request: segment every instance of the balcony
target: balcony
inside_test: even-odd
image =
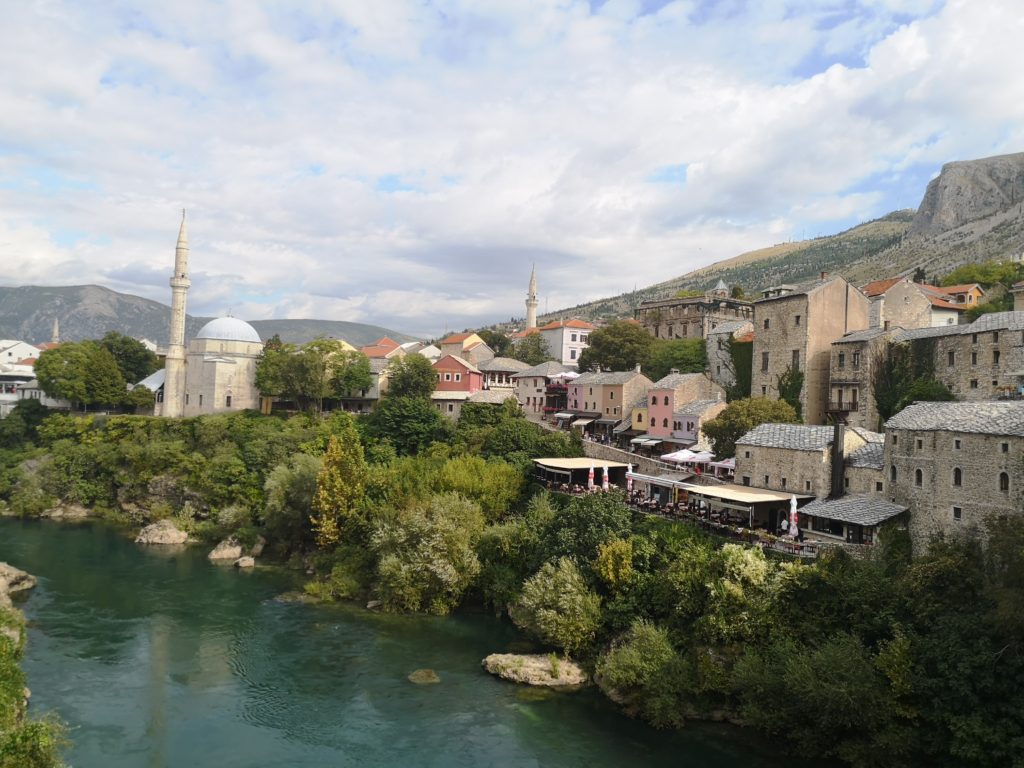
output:
[[[548,394],[563,394],[567,393],[568,389],[567,385],[553,384],[548,384],[545,388],[545,392]]]
[[[851,401],[829,401],[827,409],[828,412],[839,413],[845,413],[859,411],[859,403],[856,399]]]

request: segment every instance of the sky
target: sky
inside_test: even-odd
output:
[[[1018,0],[825,0],[816,3],[775,0],[309,0],[176,0],[172,2],[24,0],[5,4],[0,50],[0,285],[100,285],[166,302],[181,209],[188,209],[192,315],[350,320],[426,335],[522,317],[530,269],[536,263],[542,313],[652,284],[747,250],[835,232],[899,208],[917,208],[927,183],[946,162],[1024,150],[1024,78],[1019,74],[1024,7]]]

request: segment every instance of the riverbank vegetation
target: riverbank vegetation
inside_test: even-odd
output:
[[[659,727],[679,727],[692,718],[737,720],[777,738],[781,748],[803,756],[838,758],[854,766],[1001,766],[1024,760],[1024,529],[1018,521],[993,521],[986,549],[975,541],[935,542],[927,555],[911,560],[906,532],[887,529],[874,559],[858,560],[838,552],[809,564],[769,558],[759,550],[722,542],[688,526],[633,513],[618,492],[569,498],[544,492],[528,477],[531,457],[580,455],[578,439],[536,429],[512,407],[466,404],[457,426],[420,413],[423,397],[413,382],[382,401],[380,408],[419,414],[411,441],[399,418],[300,415],[288,419],[245,414],[176,420],[123,416],[106,418],[53,415],[38,423],[21,416],[21,433],[5,432],[0,497],[13,514],[36,515],[58,502],[79,504],[133,525],[169,516],[200,539],[265,537],[277,556],[315,571],[307,591],[320,598],[374,601],[383,611],[444,613],[463,608],[505,614],[546,649],[570,655],[590,669],[601,689],[629,713]]]

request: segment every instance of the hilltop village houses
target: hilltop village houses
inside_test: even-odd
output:
[[[538,325],[536,271],[528,288],[526,325],[514,338],[542,334],[554,359],[533,366],[496,354],[477,332],[452,333],[435,343],[395,341],[385,336],[359,349],[370,360],[371,386],[342,395],[339,406],[354,413],[368,413],[387,390],[389,367],[409,354],[429,359],[437,378],[431,401],[443,415],[457,420],[465,403],[518,404],[527,417],[546,428],[579,431],[590,457],[612,468],[646,494],[642,503],[680,507],[722,525],[747,526],[775,537],[797,519],[801,538],[810,546],[872,547],[884,525],[905,526],[918,550],[935,535],[984,534],[989,515],[1024,514],[1024,282],[1013,285],[1014,309],[964,321],[967,309],[987,300],[980,285],[929,286],[898,276],[856,287],[841,277],[824,274],[804,284],[769,286],[753,301],[735,298],[724,282],[702,295],[643,302],[635,319],[657,339],[704,338],[708,365],[702,373],[673,372],[653,382],[640,367],[625,371],[580,371],[577,363],[596,325],[572,317]],[[183,216],[175,252],[170,333],[164,368],[141,383],[156,393],[156,416],[190,416],[271,407],[255,386],[255,370],[264,345],[254,327],[232,316],[212,319],[186,344],[185,325],[189,248]],[[705,427],[727,407],[727,392],[749,379],[749,397],[790,400],[801,406],[802,424],[761,424],[738,439],[734,457],[712,457]],[[880,369],[895,354],[910,354],[914,367],[950,389],[954,402],[914,402],[883,421],[874,395]],[[47,398],[34,378],[33,363],[47,346],[60,343],[57,327],[50,345],[0,340],[0,418],[22,399],[36,399],[51,407],[70,407]],[[746,345],[749,370],[740,371],[733,348]]]

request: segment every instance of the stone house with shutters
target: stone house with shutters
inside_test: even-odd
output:
[[[706,339],[717,326],[738,321],[750,321],[753,314],[751,301],[731,298],[729,289],[721,279],[716,287],[702,296],[643,301],[637,309],[634,317],[653,337],[665,339]]]
[[[986,521],[991,515],[1024,515],[1024,401],[1000,401],[996,402],[916,402],[887,421],[884,449],[885,495],[889,500],[909,507],[911,511],[909,528],[915,552],[923,551],[933,536],[984,535]]]
[[[895,277],[869,283],[860,289],[870,300],[870,326],[885,329],[897,327],[913,328],[937,327],[958,324],[964,311],[974,304],[974,294],[968,290],[965,294],[955,292],[969,286],[956,286],[947,288],[912,282],[908,277]]]
[[[582,374],[568,383],[567,410],[593,422],[588,431],[612,435],[613,429],[624,417],[632,404],[646,393],[654,383],[638,369],[625,372],[591,372]]]
[[[840,277],[829,278],[824,272],[820,280],[797,286],[784,285],[770,288],[762,292],[762,298],[754,302],[754,337],[751,384],[751,396],[779,399],[778,381],[791,369],[802,371],[804,378],[799,397],[802,407],[804,421],[809,424],[824,424],[829,396],[829,380],[832,343],[852,331],[863,330],[868,327],[869,301],[859,290]]]
[[[647,392],[647,435],[653,438],[660,438],[668,442],[677,442],[684,445],[692,445],[700,440],[702,424],[724,410],[726,403],[725,391],[705,374],[682,374],[674,371],[652,385]]]
[[[887,345],[901,329],[871,328],[847,334],[832,343],[829,372],[829,398],[826,410],[828,415],[849,425],[872,430],[880,427],[880,419],[873,393],[872,378],[875,364]]]
[[[526,368],[512,375],[517,399],[527,413],[551,413],[567,408],[567,400],[568,387],[562,375],[573,370],[571,367],[555,361],[547,361],[536,366]]]
[[[473,394],[483,389],[483,374],[475,365],[456,355],[446,354],[432,364],[438,378],[435,389],[431,396],[432,403],[446,416],[457,420],[461,412],[461,405]]]

